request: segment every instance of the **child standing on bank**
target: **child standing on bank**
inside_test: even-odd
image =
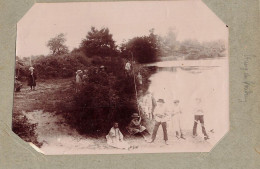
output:
[[[180,101],[178,100],[174,100],[173,109],[174,110],[171,110],[172,119],[172,123],[175,131],[176,132],[176,136],[179,140],[179,138],[185,139],[184,134],[183,136],[182,126],[181,119],[182,121],[181,115],[182,117],[182,111],[179,104]]]
[[[166,108],[164,104],[165,103],[163,99],[158,99],[157,104],[157,105],[154,110],[154,115],[155,123],[151,140],[150,139],[149,143],[155,142],[154,141],[156,137],[159,126],[162,125],[164,138],[165,144],[168,145],[168,141],[167,126],[168,116],[169,116]]]
[[[204,124],[204,112],[201,104],[201,100],[200,98],[196,98],[196,105],[194,111],[194,120],[193,133],[193,137],[196,137],[197,135],[197,125],[199,121],[201,124],[202,130],[203,135],[204,133],[204,140],[208,140],[209,138],[206,132],[206,130]]]

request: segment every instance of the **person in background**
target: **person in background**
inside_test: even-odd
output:
[[[106,136],[107,144],[113,147],[121,149],[129,149],[133,147],[128,144],[128,143],[123,140],[123,135],[119,129],[119,124],[116,122],[114,122],[113,126],[110,130],[109,132]]]
[[[129,124],[126,128],[128,132],[132,135],[139,134],[141,134],[145,140],[146,142],[149,135],[150,137],[150,134],[145,127],[141,125],[141,118],[137,113],[133,113],[131,122]]]
[[[143,100],[144,104],[143,102],[144,110],[144,112],[149,119],[151,120],[153,117],[153,111],[156,105],[156,102],[152,94],[151,92],[150,94],[149,90]]]
[[[174,106],[173,104],[172,109],[170,109],[171,116],[171,120],[174,127],[175,133],[176,131],[176,136],[179,140],[179,138],[185,139],[184,135],[183,134],[181,123],[182,110],[181,109],[179,105],[180,100],[179,102],[179,100],[174,100]]]
[[[28,86],[30,86],[31,90],[35,90],[36,85],[36,81],[37,77],[34,71],[34,68],[32,67],[29,68],[30,73],[28,77]]]
[[[82,81],[84,85],[86,85],[88,78],[88,70],[85,69],[83,72]]]
[[[127,76],[130,76],[131,70],[131,65],[130,61],[127,61],[125,65],[125,69]]]
[[[82,82],[82,76],[81,78],[82,72],[81,70],[77,70],[76,73],[76,86],[75,89],[77,94],[80,90]]]
[[[100,72],[105,72],[105,66],[101,65],[100,68]]]
[[[154,142],[159,126],[162,125],[164,138],[165,144],[168,145],[168,140],[167,127],[168,113],[166,108],[164,104],[165,103],[163,99],[158,99],[157,102],[157,106],[156,106],[154,111],[155,125],[154,127],[152,136],[151,141],[148,142],[150,143]]]
[[[201,104],[201,100],[200,98],[196,98],[196,105],[194,109],[194,120],[193,133],[193,137],[196,137],[197,135],[197,125],[199,121],[201,124],[202,130],[203,135],[204,133],[204,140],[208,140],[209,138],[209,137],[206,132],[206,130],[204,124],[204,112]]]
[[[137,78],[139,85],[142,85],[142,76],[140,72],[138,72]]]
[[[87,75],[85,74],[83,74],[82,79],[83,82],[86,82],[87,78]]]

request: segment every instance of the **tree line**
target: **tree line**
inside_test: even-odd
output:
[[[43,70],[39,74],[44,78],[49,78],[60,77],[64,78],[73,76],[76,69],[80,69],[84,67],[84,65],[98,64],[103,58],[114,57],[120,57],[124,59],[132,60],[132,58],[141,64],[142,64],[165,60],[172,60],[189,59],[187,60],[201,59],[225,57],[226,47],[224,41],[221,40],[208,42],[199,42],[195,40],[186,40],[181,42],[177,40],[177,32],[173,29],[169,29],[167,35],[163,36],[157,35],[154,29],[149,30],[149,35],[134,37],[133,38],[123,42],[118,46],[108,28],[104,28],[98,29],[92,26],[91,29],[81,43],[79,47],[69,51],[66,42],[65,34],[62,33],[52,38],[48,41],[46,46],[50,49],[50,54],[46,56],[42,55],[21,58],[17,57],[17,60],[25,66],[20,66],[21,74],[25,74],[23,68],[24,67],[28,68],[31,63],[39,70]]]

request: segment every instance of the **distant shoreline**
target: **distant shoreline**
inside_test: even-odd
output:
[[[210,58],[206,59],[190,60],[167,60],[151,63],[146,64],[142,64],[142,66],[149,67],[155,66],[158,67],[175,67],[198,66],[204,66],[208,67],[217,66],[222,66],[227,63],[228,63],[228,57],[222,57],[220,58]]]

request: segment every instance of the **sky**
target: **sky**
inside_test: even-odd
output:
[[[138,36],[148,35],[151,28],[155,28],[155,33],[165,37],[170,27],[176,29],[177,40],[182,41],[188,39],[195,39],[201,42],[206,41],[218,40],[220,39],[228,41],[228,30],[225,25],[204,3],[199,0],[191,0],[189,1],[153,1],[139,2],[135,1],[129,2],[90,2],[68,3],[36,3],[24,16],[17,25],[16,55],[20,57],[26,57],[34,55],[48,55],[50,52],[46,45],[49,40],[60,33],[64,33],[67,40],[65,44],[69,47],[69,50],[79,47],[81,42],[86,36],[91,27],[94,26],[99,29],[104,27],[108,27],[114,39],[118,45],[123,41]]]

